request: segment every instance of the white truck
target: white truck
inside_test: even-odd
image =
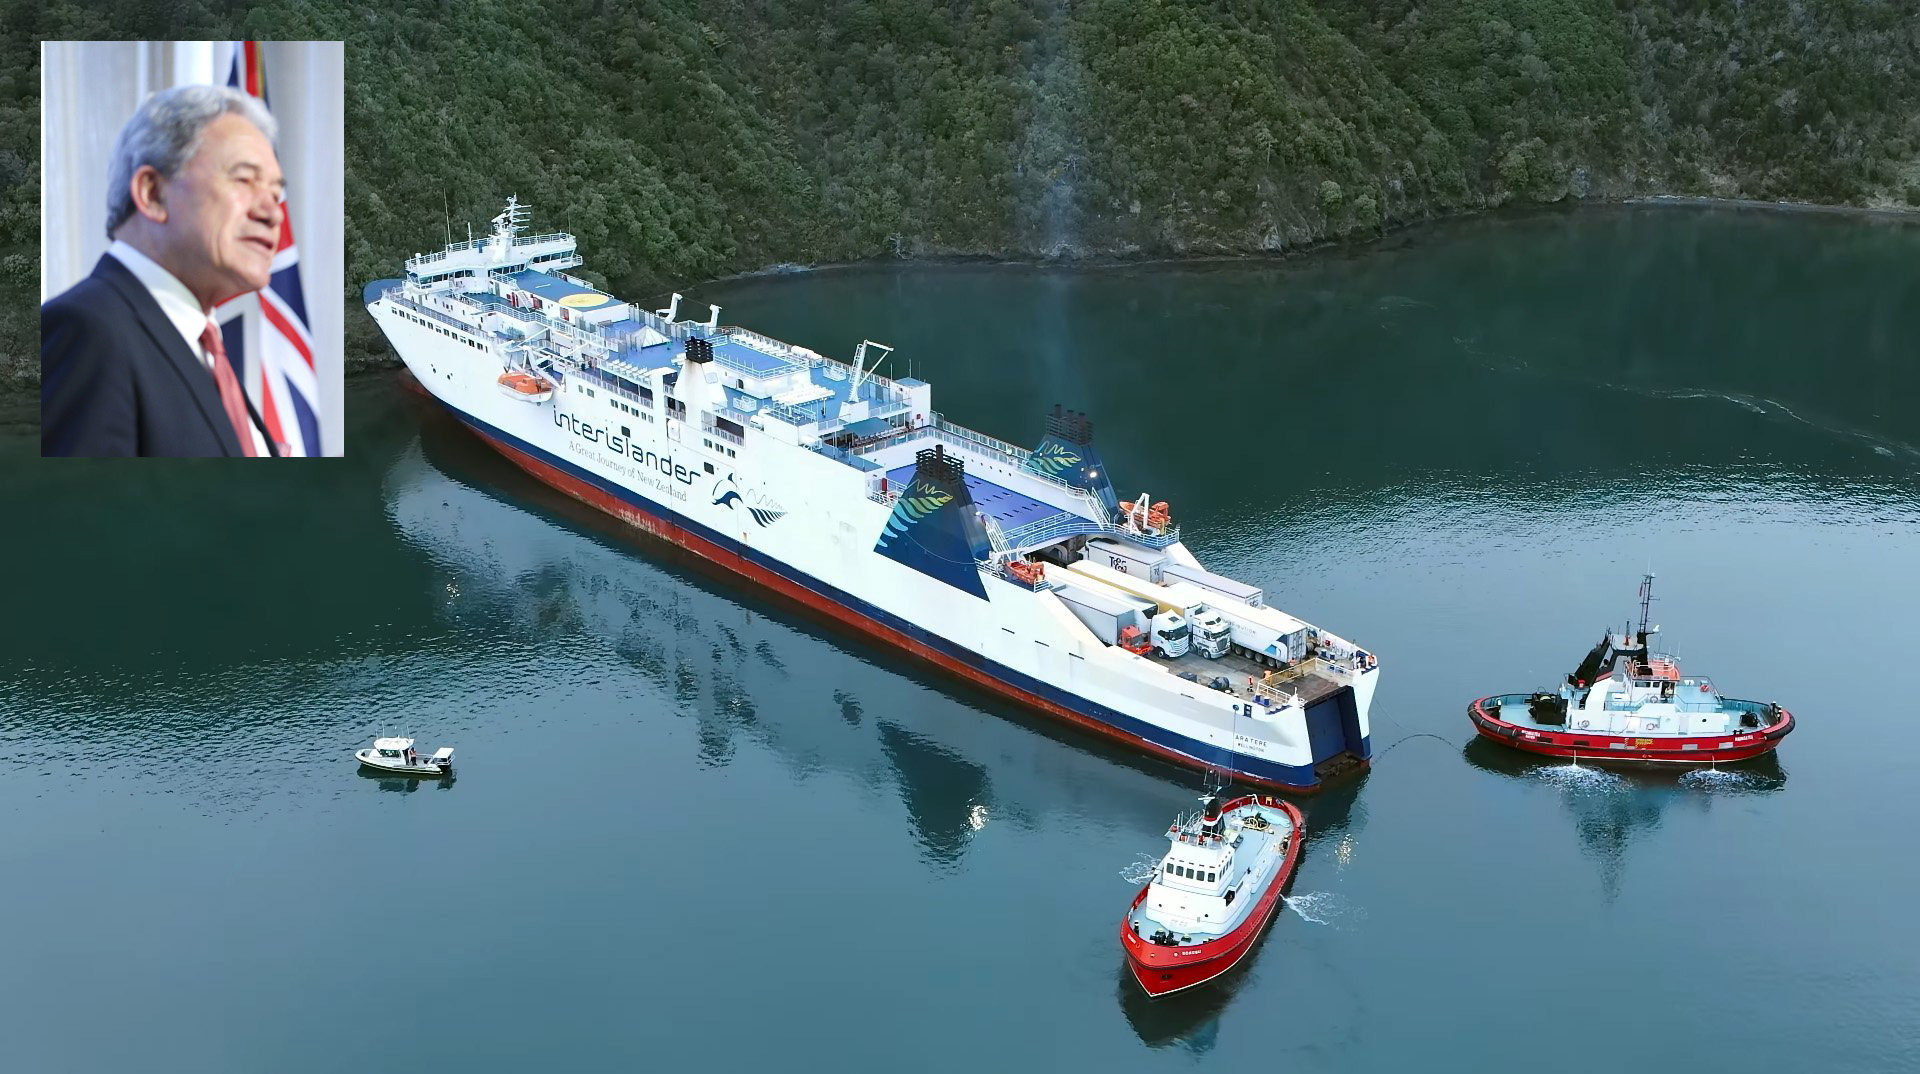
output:
[[[1087,541],[1083,555],[1085,560],[1150,583],[1160,583],[1164,566],[1172,561],[1167,553],[1101,539]]]
[[[1094,586],[1070,586],[1055,584],[1053,591],[1071,613],[1083,623],[1099,640],[1108,645],[1115,645],[1142,656],[1150,649],[1153,605]]]
[[[1260,588],[1195,567],[1190,567],[1170,559],[1162,568],[1162,580],[1166,582],[1183,581],[1242,604],[1257,608],[1264,606],[1264,594]]]
[[[1163,657],[1183,656],[1190,644],[1190,633],[1187,622],[1178,611],[1167,609],[1120,588],[1112,587],[1090,578],[1068,574],[1056,567],[1050,569],[1049,579],[1058,590],[1063,586],[1074,595],[1061,594],[1071,609],[1103,640],[1141,654],[1150,651]],[[1137,637],[1119,641],[1106,639],[1105,617],[1115,617],[1137,627]],[[1083,610],[1099,614],[1104,620],[1099,626],[1089,621]],[[1111,628],[1118,636],[1127,637],[1124,625]],[[1129,619],[1123,609],[1132,609],[1133,618]],[[1072,602],[1077,600],[1081,607],[1075,608]]]
[[[1230,628],[1226,620],[1209,606],[1206,593],[1187,584],[1159,585],[1102,565],[1096,560],[1081,560],[1068,566],[1067,570],[1115,589],[1152,602],[1166,614],[1182,615],[1190,629],[1191,645],[1207,658],[1216,659],[1227,654],[1230,646]],[[1166,655],[1176,657],[1185,654],[1190,646],[1181,643],[1176,650],[1170,646]]]
[[[1309,629],[1306,624],[1272,608],[1248,606],[1222,600],[1210,606],[1225,619],[1230,627],[1233,648],[1255,662],[1272,666],[1300,661],[1308,655]]]

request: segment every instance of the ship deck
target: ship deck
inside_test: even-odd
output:
[[[964,474],[964,481],[975,504],[987,517],[991,518],[1006,532],[1041,520],[1072,513],[1058,505],[1046,502],[968,472]],[[886,475],[890,485],[903,488],[913,481],[916,466],[911,463],[889,469]],[[1081,519],[1089,525],[1094,525],[1093,520]]]
[[[1148,657],[1155,663],[1166,667],[1174,674],[1191,673],[1197,676],[1195,683],[1200,688],[1209,689],[1214,677],[1227,677],[1230,695],[1244,699],[1251,697],[1248,680],[1257,679],[1273,669],[1231,652],[1218,658],[1208,658],[1193,647],[1186,654],[1175,658]],[[1310,705],[1338,690],[1342,684],[1330,678],[1316,673],[1307,673],[1287,682],[1284,688],[1299,695],[1304,705]]]
[[[614,302],[613,296],[536,269],[525,269],[510,275],[516,286],[542,298],[576,310],[596,308]]]

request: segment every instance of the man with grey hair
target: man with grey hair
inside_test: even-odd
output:
[[[277,124],[257,100],[233,88],[198,85],[173,88],[149,98],[120,132],[109,165],[106,228],[112,243],[89,277],[42,306],[42,455],[257,456],[284,454],[283,446],[270,443],[229,362],[211,309],[232,297],[268,286],[283,226],[282,175],[273,146]]]

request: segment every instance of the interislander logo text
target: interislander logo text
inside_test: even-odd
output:
[[[681,484],[692,485],[694,473],[675,462],[671,455],[663,456],[634,444],[626,437],[579,420],[568,414],[555,410],[555,425],[568,429],[583,440],[601,445],[615,453],[640,464],[644,469],[654,471]]]

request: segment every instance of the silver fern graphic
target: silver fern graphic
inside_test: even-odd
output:
[[[1030,464],[1038,471],[1051,476],[1056,476],[1063,471],[1072,468],[1081,462],[1081,456],[1062,445],[1056,443],[1044,444],[1030,457]]]
[[[905,533],[908,528],[952,501],[952,494],[923,482],[916,481],[898,500],[884,528],[877,547],[885,548],[892,539]]]

